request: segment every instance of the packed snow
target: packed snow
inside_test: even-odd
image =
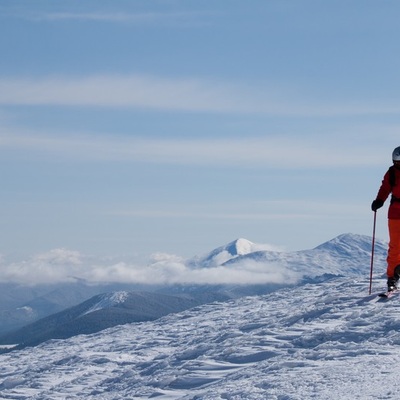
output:
[[[204,305],[150,322],[119,326],[91,335],[82,335],[66,340],[53,340],[36,347],[0,355],[0,399],[39,399],[43,400],[68,399],[143,399],[148,398],[173,399],[264,399],[277,400],[332,399],[398,399],[396,382],[400,373],[400,369],[395,362],[400,351],[400,297],[382,301],[375,294],[368,295],[368,278],[346,277],[327,277],[322,282],[305,284],[266,295],[245,297],[231,301]],[[374,291],[384,288],[384,280],[378,274],[374,279]]]

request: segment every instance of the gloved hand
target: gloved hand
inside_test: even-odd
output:
[[[378,199],[377,199],[372,202],[371,207],[372,211],[376,211],[383,206],[384,202],[382,200]]]

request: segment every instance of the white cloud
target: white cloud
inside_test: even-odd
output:
[[[8,264],[4,262],[0,265],[0,281],[5,282],[9,281],[31,285],[43,283],[52,283],[73,281],[75,276],[79,276],[82,272],[82,257],[78,252],[65,249],[54,249],[48,252],[36,255],[27,260]]]
[[[85,13],[71,12],[56,12],[52,13],[38,14],[36,17],[37,20],[74,20],[87,21],[110,22],[150,22],[159,21],[168,18],[174,18],[182,16],[179,14],[147,13],[137,13],[113,12],[109,13],[103,12],[89,12]]]
[[[60,135],[46,135],[33,132],[20,133],[6,128],[0,131],[0,150],[21,150],[29,157],[39,153],[41,157],[46,153],[57,157],[76,158],[89,161],[97,160],[102,161],[125,161],[130,162],[183,165],[210,165],[252,167],[264,167],[284,169],[347,167],[380,165],[388,160],[382,158],[387,152],[386,148],[381,152],[367,142],[359,144],[355,155],[353,144],[342,140],[338,142],[334,137],[323,140],[318,140],[314,137],[281,137],[277,136],[233,138],[228,139],[210,138],[195,138],[191,139],[163,138],[151,139],[114,135],[115,136],[66,134]]]
[[[14,8],[14,9],[2,7],[2,16],[21,19],[35,22],[52,21],[74,21],[108,23],[121,23],[133,25],[157,25],[157,27],[168,26],[177,26],[182,27],[203,25],[210,22],[204,18],[214,15],[209,12],[194,12],[190,11],[168,12],[131,12],[127,10],[123,12],[110,10],[89,10],[86,12],[78,11],[70,11],[72,7],[67,7],[69,11],[62,11],[62,8],[58,7],[58,11],[50,12],[52,11],[29,10]]]
[[[58,248],[45,253],[41,253],[35,256],[34,259],[35,262],[47,264],[52,265],[65,265],[65,264],[77,266],[82,264],[81,254],[79,252],[66,249],[62,248]]]
[[[66,77],[60,76],[36,78],[18,77],[0,77],[0,105],[48,105],[141,108],[163,110],[221,113],[259,114],[285,116],[341,116],[372,114],[398,113],[400,106],[395,104],[379,104],[353,100],[339,100],[333,103],[329,98],[316,98],[307,94],[307,90],[303,90],[283,84],[242,85],[219,81],[194,78],[169,78],[145,75],[135,74],[131,75],[98,75],[82,77]]]
[[[142,13],[120,12],[99,12],[88,12],[84,13],[74,12],[58,12],[38,14],[27,16],[25,13],[25,17],[39,21],[43,20],[56,21],[66,20],[102,22],[116,23],[145,24],[156,24],[159,26],[165,24],[182,24],[187,25],[188,20],[192,20],[194,18],[202,17],[206,13],[184,12],[148,12]]]
[[[141,75],[132,75],[128,76],[94,76],[79,78],[56,77],[50,78],[0,78],[0,104],[11,105],[51,105],[74,106],[123,107],[144,108],[206,112],[248,112],[259,111],[257,101],[243,97],[244,93],[241,89],[231,85],[205,81],[197,79],[171,79]]]
[[[137,265],[121,261],[109,264],[91,259],[77,252],[64,249],[56,249],[33,257],[27,260],[7,264],[3,261],[0,265],[0,282],[14,282],[29,285],[71,282],[78,278],[83,279],[90,283],[108,283],[112,282],[125,283],[156,284],[175,284],[180,283],[203,284],[243,284],[274,283],[287,282],[288,277],[280,266],[269,264],[262,264],[250,261],[232,266],[218,266],[211,268],[191,268],[185,265],[184,260],[177,256],[159,253],[153,256],[151,262],[146,265]]]
[[[139,209],[123,210],[119,209],[111,212],[111,215],[116,215],[126,217],[153,218],[157,219],[164,218],[186,218],[221,220],[269,221],[278,220],[282,221],[287,220],[310,220],[324,218],[338,218],[337,215],[343,215],[347,219],[349,214],[356,216],[365,215],[365,209],[360,209],[359,203],[353,203],[349,199],[344,203],[337,200],[334,202],[323,200],[319,202],[315,201],[289,200],[282,199],[280,200],[268,200],[256,203],[252,202],[230,203],[230,211],[226,211],[227,205],[225,204],[217,205],[212,209],[205,211],[203,207],[193,204],[185,206],[180,204],[176,208],[172,205],[152,207],[143,206]],[[271,248],[267,248],[260,245],[260,250],[271,250]]]
[[[158,253],[152,256],[148,265],[141,265],[122,261],[109,264],[91,259],[75,251],[63,249],[55,249],[45,253],[39,254],[27,260],[6,264],[3,259],[0,265],[0,282],[14,282],[27,285],[46,284],[72,282],[76,279],[83,279],[91,283],[111,283],[109,282],[152,284],[174,284],[178,283],[217,284],[263,283],[277,283],[288,280],[283,270],[275,265],[263,264],[249,262],[229,267],[219,266],[204,269],[198,268],[193,269],[186,266],[182,258],[174,255]]]

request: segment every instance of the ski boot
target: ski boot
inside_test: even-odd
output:
[[[398,265],[395,267],[394,274],[394,278],[397,282],[399,280],[400,276],[400,265]]]
[[[400,274],[400,265],[397,265],[394,271],[394,276],[389,278],[388,277],[387,284],[388,288],[388,292],[390,292],[394,291],[398,289],[397,284],[398,280],[399,282]]]
[[[397,290],[397,281],[399,280],[395,278],[397,277],[390,277],[392,278],[388,278],[387,282],[388,292],[391,292]]]

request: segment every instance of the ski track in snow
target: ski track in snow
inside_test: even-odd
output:
[[[395,361],[400,352],[400,295],[386,301],[378,300],[377,295],[368,296],[368,281],[355,278],[336,278],[317,284],[308,284],[289,290],[282,290],[268,295],[247,297],[224,303],[217,303],[201,306],[151,322],[119,326],[91,335],[82,335],[66,340],[53,340],[36,347],[0,355],[0,399],[35,399],[39,400],[78,399],[114,400],[119,399],[267,399],[271,400],[338,399],[398,399],[396,383],[400,374],[400,368]],[[380,277],[373,285],[384,284]]]

